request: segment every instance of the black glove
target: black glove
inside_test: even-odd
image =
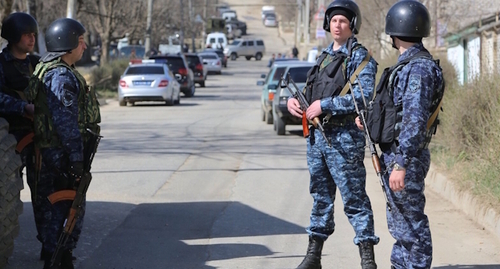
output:
[[[77,178],[81,178],[83,175],[84,171],[83,162],[72,162],[69,169],[69,173],[73,176]]]

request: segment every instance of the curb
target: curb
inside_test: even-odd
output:
[[[430,189],[451,202],[455,206],[461,210],[474,221],[495,235],[500,239],[500,214],[495,211],[491,206],[485,205],[482,203],[468,191],[462,191],[457,187],[455,183],[447,179],[448,178],[434,169],[432,164],[425,180],[427,185]]]

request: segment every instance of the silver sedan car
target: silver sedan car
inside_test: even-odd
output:
[[[222,70],[222,62],[218,55],[214,52],[202,52],[198,54],[202,59],[204,65],[207,69],[209,73],[212,73],[221,74]]]
[[[120,106],[126,106],[127,102],[133,104],[139,101],[158,101],[165,102],[167,105],[180,104],[180,86],[175,77],[166,64],[162,63],[146,63],[145,59],[142,63],[134,63],[130,64],[121,77],[118,87],[118,97]]]

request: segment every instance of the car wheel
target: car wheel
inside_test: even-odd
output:
[[[119,106],[126,106],[127,104],[128,103],[124,100],[120,101],[119,102]]]
[[[277,135],[285,135],[286,129],[286,125],[282,118],[278,117],[275,119],[276,123],[276,131]]]
[[[230,57],[232,61],[233,60],[236,60],[237,58],[237,54],[236,53],[232,53]]]
[[[260,52],[255,55],[255,59],[258,61],[262,59],[262,55]]]
[[[246,60],[251,60],[252,57],[250,56],[245,56]]]
[[[174,100],[172,99],[168,100],[166,100],[165,103],[167,106],[172,106],[174,104]]]
[[[132,105],[130,106],[134,106],[135,104],[135,102],[128,102]]]
[[[180,91],[177,96],[177,99],[174,100],[174,104],[178,105],[179,103],[180,105],[180,97],[181,99],[180,95]]]
[[[266,116],[265,115],[266,119],[267,120],[265,120],[267,124],[272,124],[273,122],[273,120],[272,113],[267,111],[265,112]]]
[[[203,87],[205,87],[205,81],[201,82],[200,81],[200,86]]]
[[[264,121],[265,121],[265,112],[263,108],[262,107],[261,105],[261,120]]]
[[[277,127],[276,124],[277,126],[277,121],[275,120],[274,119],[277,119],[278,118],[275,112],[274,107],[272,112],[273,116],[273,130],[275,130],[276,132]]]
[[[195,92],[195,88],[194,84],[193,84],[189,92],[185,92],[185,96],[187,97],[191,97],[194,96]]]

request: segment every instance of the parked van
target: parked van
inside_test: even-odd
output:
[[[207,35],[206,44],[206,46],[210,45],[211,48],[217,48],[221,42],[224,48],[226,48],[228,44],[226,35],[224,33],[218,32],[214,32],[216,33],[211,33]]]
[[[244,56],[249,61],[253,56],[257,60],[261,60],[265,52],[265,48],[264,43],[262,39],[235,39],[229,46],[225,47],[224,52],[226,56],[231,58],[231,60],[236,60],[240,56]]]
[[[223,12],[221,17],[227,21],[236,20],[237,20],[237,15],[236,11],[232,10],[227,10]]]

